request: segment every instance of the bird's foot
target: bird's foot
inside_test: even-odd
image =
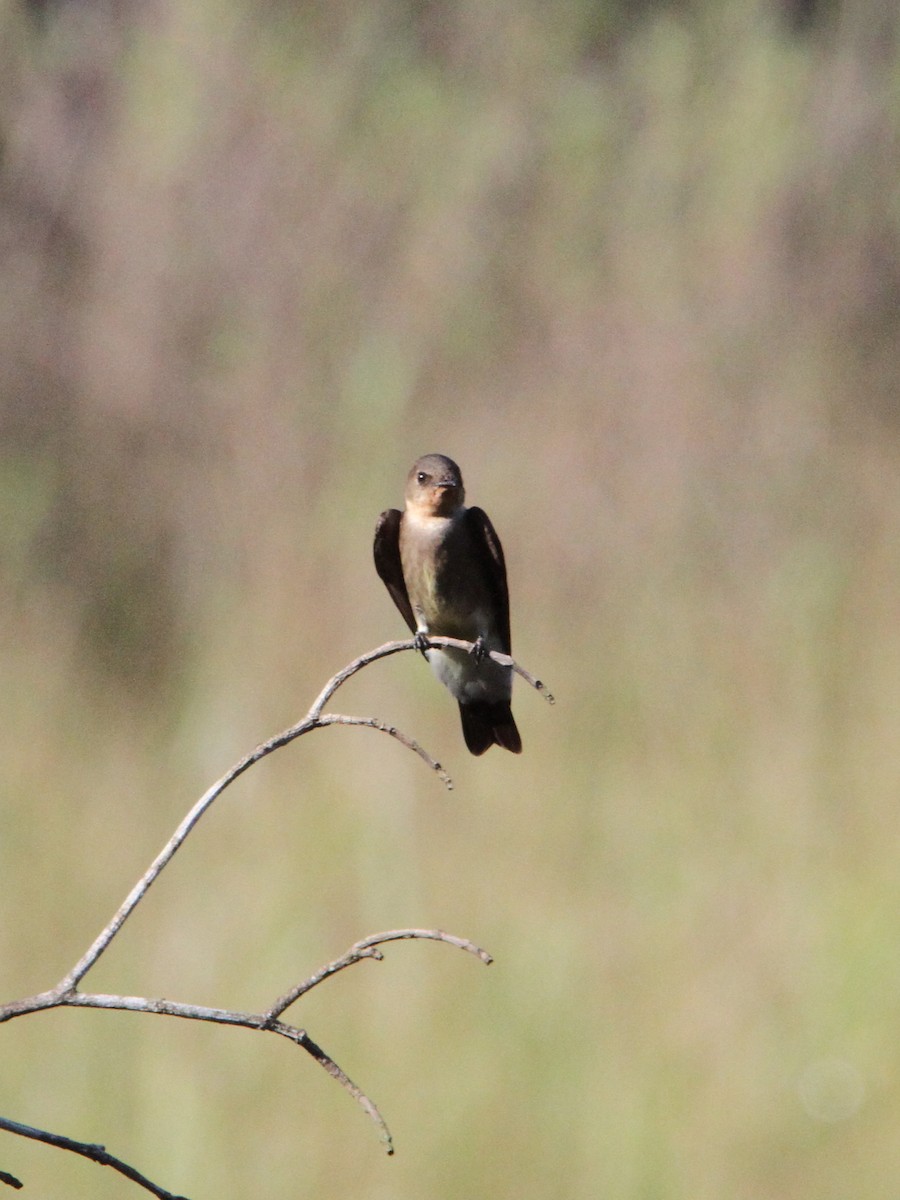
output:
[[[480,666],[482,662],[487,654],[487,647],[483,637],[479,636],[474,642],[470,651],[476,666]]]
[[[416,630],[413,639],[416,650],[426,657],[426,652],[429,648],[430,644],[429,640],[426,634],[420,630]]]

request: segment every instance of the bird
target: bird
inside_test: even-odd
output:
[[[389,509],[381,513],[376,525],[373,550],[376,570],[436,676],[458,701],[463,734],[469,752],[482,756],[494,743],[518,755],[523,744],[511,711],[512,670],[492,660],[489,650],[511,655],[509,600],[505,561],[500,540],[488,516],[480,507],[465,507],[465,491],[459,466],[444,454],[426,454],[415,461],[406,479],[404,511]],[[474,643],[471,651],[428,647],[428,637],[454,637]]]

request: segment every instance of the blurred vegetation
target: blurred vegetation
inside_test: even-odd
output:
[[[58,1012],[3,1026],[2,1113],[94,1141],[191,1197],[452,1197],[845,1200],[891,1196],[899,1179],[900,623],[900,45],[897,13],[873,0],[317,1],[5,0],[0,10],[0,565],[2,584],[0,974],[6,999],[52,985],[86,947],[192,801],[242,753],[304,712],[326,678],[359,652],[404,632],[371,566],[371,528],[420,452],[451,453],[505,541],[513,599],[514,650],[558,695],[556,710],[516,690],[525,754],[468,759],[451,703],[412,655],[370,669],[348,687],[342,708],[392,720],[430,747],[457,781],[449,799],[413,755],[365,730],[329,730],[282,752],[242,779],[198,829],[90,981],[91,987],[256,1009],[368,932],[411,924],[445,927],[492,950],[490,970],[442,946],[402,945],[311,994],[294,1014],[385,1110],[399,1153],[386,1161],[365,1118],[306,1056],[246,1035],[118,1014]],[[127,1188],[94,1165],[7,1137],[1,1163],[45,1196],[121,1197]]]

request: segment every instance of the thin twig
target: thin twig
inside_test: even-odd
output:
[[[309,710],[308,717],[313,720],[319,716],[326,703],[342,684],[363,668],[380,659],[410,649],[416,649],[412,638],[404,641],[389,642],[371,651],[362,654],[338,672],[327,682]]]
[[[438,930],[404,929],[375,934],[356,942],[344,955],[323,967],[307,980],[292,989],[277,1001],[267,1015],[268,1019],[275,1020],[300,997],[327,978],[365,958],[379,960],[383,957],[377,946],[391,941],[405,939],[427,939],[441,941],[457,947],[475,955],[488,966],[493,960],[492,956],[472,942]]]
[[[278,1021],[264,1028],[298,1042],[360,1105],[379,1129],[381,1139],[385,1146],[387,1155],[394,1155],[394,1149],[392,1136],[385,1121],[377,1107],[369,1098],[346,1074],[331,1057],[304,1032]],[[303,1040],[299,1042],[294,1033],[301,1033]]]
[[[316,720],[317,727],[335,724],[373,728],[389,735],[417,754],[437,774],[448,790],[453,790],[452,780],[440,764],[429,755],[420,744],[397,728],[386,724],[374,718],[359,717],[336,713],[320,715]]]
[[[419,649],[413,638],[401,641],[390,642],[360,656],[330,679],[308,712],[308,717],[313,720],[320,715],[325,705],[339,687],[361,669],[380,659],[403,651]],[[543,683],[522,667],[511,657],[500,652],[491,650],[486,653],[500,665],[512,669],[552,704],[556,701]],[[427,640],[431,647],[457,649],[467,652],[472,652],[474,643],[456,638],[429,636]]]
[[[518,663],[510,656],[498,651],[487,651],[489,657],[501,666],[511,669],[533,688],[541,694],[551,705],[555,703],[555,698],[543,682],[539,680]],[[473,649],[473,643],[458,639],[446,637],[428,637],[428,645],[444,648],[451,648],[469,652]]]
[[[139,1185],[161,1200],[187,1200],[187,1198],[170,1192],[156,1184],[125,1162],[108,1153],[103,1145],[82,1142],[8,1119],[0,1116],[0,1128],[23,1137],[38,1141],[79,1154],[101,1165],[108,1166]],[[3,1174],[3,1180],[15,1187],[22,1187],[21,1183],[13,1177]]]

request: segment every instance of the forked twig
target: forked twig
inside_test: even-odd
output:
[[[474,954],[487,964],[492,956],[472,943],[439,930],[405,929],[371,935],[354,944],[346,953],[285,993],[264,1013],[248,1013],[143,997],[97,994],[78,991],[78,985],[91,970],[206,811],[230,784],[262,758],[312,730],[338,724],[370,727],[391,736],[416,753],[451,789],[452,783],[440,764],[407,734],[376,719],[322,711],[339,687],[365,666],[396,653],[418,648],[413,640],[388,643],[355,659],[329,680],[303,719],[271,738],[241,759],[200,797],[87,951],[53,989],[0,1006],[0,1023],[36,1011],[65,1006],[115,1009],[158,1014],[246,1027],[281,1035],[301,1046],[359,1102],[378,1127],[389,1154],[393,1152],[391,1136],[379,1110],[334,1061],[304,1030],[278,1019],[299,997],[341,970],[367,958],[382,960],[381,943],[403,939],[428,939],[442,941]],[[0,1117],[0,1128],[71,1150],[120,1171],[163,1200],[179,1200],[98,1145],[79,1142]],[[530,685],[554,702],[546,687],[509,657],[492,651],[490,657],[520,674]],[[450,638],[431,638],[431,645],[470,651],[473,643]],[[15,1177],[0,1171],[0,1182],[20,1187]]]

